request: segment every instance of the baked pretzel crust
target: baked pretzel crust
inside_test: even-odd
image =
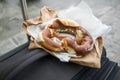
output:
[[[87,49],[91,48],[91,46],[93,42],[93,40],[91,36],[88,31],[84,29],[84,28],[80,26],[75,22],[71,20],[61,19],[57,19],[53,21],[53,23],[46,26],[39,36],[39,37],[41,40],[41,45],[49,50],[57,52],[66,52],[72,54],[81,55],[85,55],[85,52],[86,54],[89,50]],[[69,36],[65,36],[59,34],[61,33],[66,33],[74,36],[74,38],[73,38]],[[58,42],[54,40],[55,37],[58,41]]]

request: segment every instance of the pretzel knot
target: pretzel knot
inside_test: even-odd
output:
[[[55,20],[54,20],[52,24],[50,24],[43,29],[45,30],[41,30],[43,31],[39,34],[40,41],[41,39],[40,43],[43,47],[49,50],[57,52],[66,52],[70,54],[83,55],[84,55],[89,51],[89,47],[90,49],[93,42],[93,40],[91,36],[84,28],[80,26],[75,22],[70,20],[61,19],[57,19]],[[66,35],[67,34],[69,35]],[[71,35],[73,36],[70,36]]]

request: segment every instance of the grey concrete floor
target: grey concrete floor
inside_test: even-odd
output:
[[[20,4],[19,0],[0,0],[0,55],[4,54],[9,51],[17,47],[26,42],[27,42],[27,38],[25,34],[22,29],[22,25],[21,27],[23,21]],[[120,0],[82,0],[84,1],[92,8],[93,12],[95,15],[97,17],[105,24],[112,26],[112,30],[109,33],[105,34],[104,39],[104,45],[106,49],[107,53],[107,57],[112,60],[116,62],[120,65],[120,46],[120,36],[119,38],[120,30],[120,10]],[[57,2],[59,1],[57,0],[27,0],[28,2],[28,6],[29,18],[31,18],[38,17],[39,15],[40,8],[44,6],[51,6],[49,7],[56,9],[54,10],[58,10],[66,8],[72,5],[76,5],[80,3],[80,0],[65,0]]]

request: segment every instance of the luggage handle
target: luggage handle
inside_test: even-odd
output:
[[[23,17],[24,22],[25,21],[29,19],[28,15],[28,11],[27,4],[26,0],[20,0],[21,4],[21,8]],[[28,40],[28,44],[30,41],[30,37],[31,36],[27,35]]]
[[[24,21],[27,20],[28,20],[28,10],[26,0],[21,0],[21,5],[22,13]]]

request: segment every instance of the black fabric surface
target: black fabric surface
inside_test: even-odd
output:
[[[48,53],[41,49],[28,50],[27,46],[24,45],[18,48],[13,51],[12,51],[7,54],[3,56],[5,57],[0,58],[0,80],[119,80],[120,76],[119,78],[120,73],[120,69],[117,65],[117,63],[111,61],[110,62],[108,58],[106,58],[106,52],[104,48],[103,49],[101,62],[102,66],[100,69],[92,68],[79,65],[72,63],[67,63],[61,62],[56,58],[50,55],[48,55]]]
[[[18,74],[14,79],[15,80],[69,80],[77,73],[84,68],[82,67],[84,66],[76,65],[78,64],[69,63],[65,63],[61,62],[57,59],[51,56],[47,56],[45,57],[41,59],[40,59],[29,66],[27,67]]]
[[[7,56],[7,57],[4,57],[5,59],[2,59],[0,63],[0,80],[4,80],[4,79],[7,79],[7,76],[9,76],[17,67],[19,67],[21,64],[24,63],[25,61],[30,60],[30,58],[34,58],[34,56],[36,56],[37,55],[38,57],[36,57],[33,61],[31,61],[31,63],[35,60],[39,59],[41,56],[44,56],[48,54],[43,50],[42,49],[28,50],[28,47],[26,47],[22,49],[20,51],[17,48],[18,52],[14,53],[11,54],[11,52],[6,54],[6,55],[3,56]],[[8,54],[11,54],[10,57],[8,57]],[[19,49],[24,46],[19,47]],[[13,56],[12,54],[14,54]],[[42,53],[42,54],[41,53]],[[28,62],[29,62],[29,61]],[[24,65],[23,65],[24,66]],[[14,76],[14,75],[13,75]],[[9,79],[8,80],[9,80]]]

